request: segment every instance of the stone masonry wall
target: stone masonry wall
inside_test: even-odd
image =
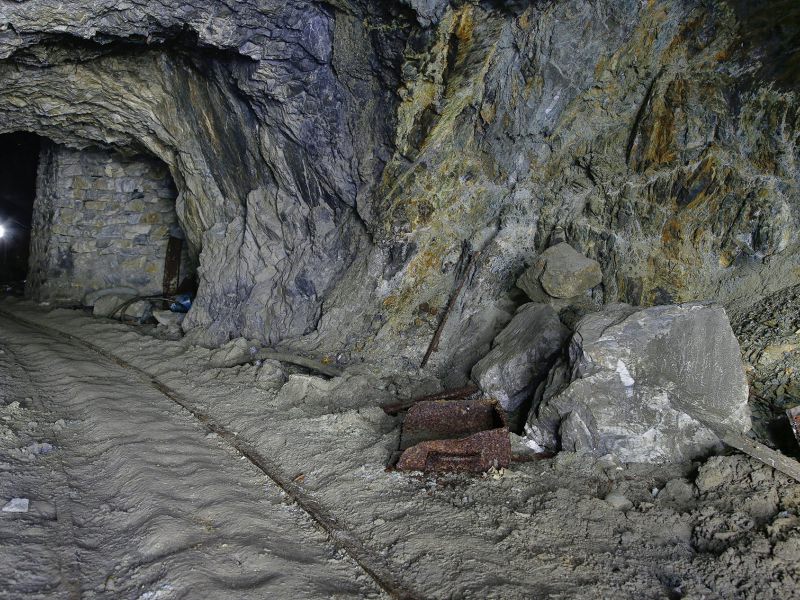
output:
[[[167,167],[157,160],[145,157],[128,158],[106,151],[75,150],[51,143],[42,150],[37,182],[37,196],[34,208],[28,294],[37,300],[61,303],[79,303],[86,293],[105,288],[125,286],[147,295],[161,293],[167,244],[171,233],[180,235],[175,209],[176,191]],[[186,275],[185,252],[180,276]]]

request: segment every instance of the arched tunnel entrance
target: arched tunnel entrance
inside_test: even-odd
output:
[[[25,132],[0,135],[0,281],[5,286],[19,291],[27,274],[33,206],[36,193],[36,179],[41,142],[38,136]]]
[[[113,289],[144,296],[171,294],[192,288],[195,270],[176,213],[177,190],[166,165],[150,155],[124,155],[107,148],[72,149],[29,133],[14,133],[0,136],[2,212],[0,222],[4,223],[2,277],[14,291],[21,291],[21,282],[25,279],[25,293],[34,300],[66,305],[77,305],[98,292]]]

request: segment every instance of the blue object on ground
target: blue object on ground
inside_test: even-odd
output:
[[[190,309],[192,305],[193,299],[193,294],[181,294],[176,297],[174,302],[170,304],[170,311],[178,313],[187,313]]]

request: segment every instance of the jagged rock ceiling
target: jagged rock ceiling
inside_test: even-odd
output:
[[[419,360],[448,298],[464,253],[480,251],[431,365],[458,379],[478,359],[519,302],[513,283],[557,226],[565,228],[569,242],[602,264],[604,279],[598,302],[621,300],[644,304],[712,297],[734,306],[798,281],[798,143],[800,112],[797,95],[799,8],[792,2],[689,1],[405,2],[240,2],[234,5],[206,0],[167,7],[156,2],[95,1],[66,9],[56,1],[0,3],[0,131],[30,130],[75,147],[104,146],[152,153],[168,164],[180,192],[178,214],[200,258],[200,296],[187,324],[198,340],[214,344],[239,335],[353,355]]]

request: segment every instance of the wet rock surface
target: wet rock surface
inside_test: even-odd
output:
[[[580,321],[570,344],[568,359],[555,366],[538,398],[526,428],[527,436],[544,449],[586,452],[599,456],[610,454],[625,462],[653,462],[682,461],[700,456],[720,446],[718,437],[725,431],[748,432],[751,427],[747,383],[737,342],[723,308],[714,304],[691,303],[638,310],[628,305],[613,305]]]

